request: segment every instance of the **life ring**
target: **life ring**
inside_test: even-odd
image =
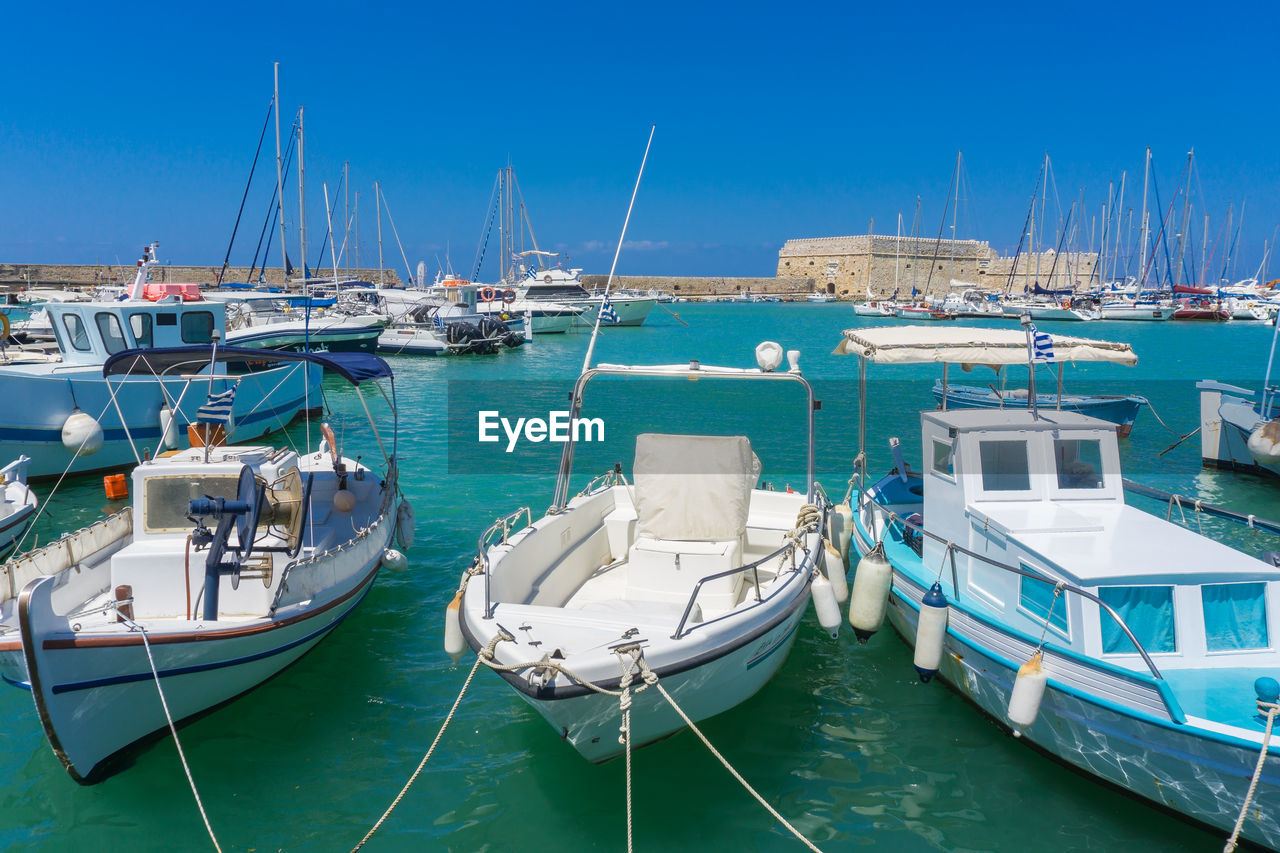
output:
[[[553,283],[552,282],[552,278],[550,274],[546,274],[543,279],[544,283],[549,284]]]
[[[1070,309],[1070,300],[1063,300],[1060,306],[1064,309]]]
[[[502,295],[502,301],[509,304],[515,300],[517,295],[515,291],[511,289],[506,289]]]
[[[495,299],[496,293],[493,287],[486,286],[480,291],[481,299],[486,302],[491,302]]]
[[[0,343],[7,342],[10,336],[11,330],[11,325],[7,314],[0,313]]]

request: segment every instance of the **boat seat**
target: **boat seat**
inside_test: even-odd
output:
[[[689,600],[699,581],[708,576],[740,567],[743,563],[740,539],[707,542],[660,540],[641,537],[630,550],[626,592],[627,601],[665,602],[682,608]],[[703,611],[727,611],[735,606],[745,573],[740,572],[703,583],[696,602]]]
[[[656,623],[664,626],[677,624],[683,613],[684,605],[667,602],[620,599],[611,599],[591,602],[582,605],[579,610],[592,613],[602,613],[634,620],[640,623]],[[690,614],[688,625],[704,621],[700,605],[695,604]]]

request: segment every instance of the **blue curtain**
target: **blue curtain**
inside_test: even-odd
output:
[[[1240,649],[1260,649],[1269,647],[1264,593],[1265,583],[1246,583],[1206,585],[1201,588],[1207,647],[1208,651],[1224,651]]]
[[[1066,634],[1068,630],[1067,617],[1067,601],[1065,595],[1060,596],[1058,601],[1054,604],[1054,582],[1050,580],[1042,581],[1022,576],[1020,580],[1020,604],[1024,609],[1038,617],[1041,623],[1052,614],[1051,626]]]
[[[1162,586],[1145,587],[1104,587],[1099,589],[1099,598],[1116,611],[1148,653],[1177,651],[1172,596],[1172,587]],[[1103,653],[1137,653],[1136,649],[1118,624],[1104,608],[1101,613]]]

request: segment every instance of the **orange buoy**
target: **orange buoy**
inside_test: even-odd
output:
[[[127,477],[123,474],[116,474],[104,476],[104,488],[106,496],[109,500],[127,500],[129,496]]]

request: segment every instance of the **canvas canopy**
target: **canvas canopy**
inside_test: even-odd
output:
[[[992,365],[1026,364],[1028,360],[1027,337],[1023,329],[1000,329],[965,327],[916,326],[884,326],[847,329],[833,354],[853,354],[877,364],[901,364],[924,363]],[[1108,362],[1135,366],[1137,357],[1129,344],[1094,340],[1054,334],[1051,338],[1055,362]]]

